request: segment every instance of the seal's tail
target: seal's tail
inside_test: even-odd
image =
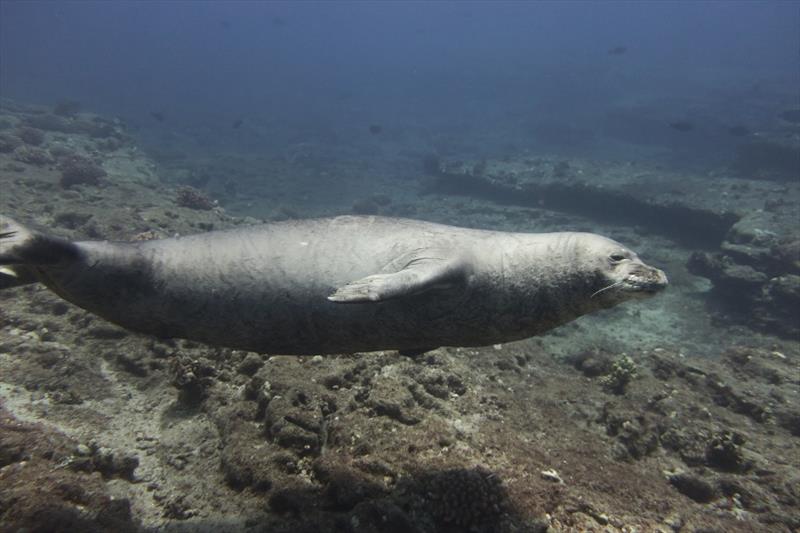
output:
[[[33,283],[39,281],[33,267],[51,265],[77,256],[79,252],[77,247],[71,242],[39,233],[24,226],[7,217],[0,215],[0,289]]]

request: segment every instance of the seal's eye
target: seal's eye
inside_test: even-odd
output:
[[[623,254],[621,253],[614,253],[610,255],[610,260],[613,262],[620,262],[628,258]]]

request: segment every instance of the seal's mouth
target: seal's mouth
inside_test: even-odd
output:
[[[640,297],[649,297],[662,290],[668,285],[668,280],[666,275],[662,270],[644,265],[637,265],[626,274],[623,278],[594,292],[590,298],[594,298],[601,294],[616,295],[625,299]]]
[[[666,275],[662,270],[648,266],[647,269],[637,269],[628,274],[621,284],[621,288],[627,291],[640,292],[651,294],[661,291],[668,285],[668,279]]]

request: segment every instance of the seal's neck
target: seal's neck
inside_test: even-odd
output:
[[[593,267],[587,264],[580,242],[580,234],[568,233],[552,233],[548,234],[515,234],[507,245],[498,247],[498,263],[506,293],[512,295],[520,310],[519,314],[532,324],[547,324],[546,330],[600,308],[591,296],[601,283]]]

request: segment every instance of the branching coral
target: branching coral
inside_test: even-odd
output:
[[[625,389],[630,381],[637,376],[637,372],[636,363],[627,355],[624,354],[612,363],[611,372],[600,379],[601,385],[608,390],[619,395],[624,394]]]

